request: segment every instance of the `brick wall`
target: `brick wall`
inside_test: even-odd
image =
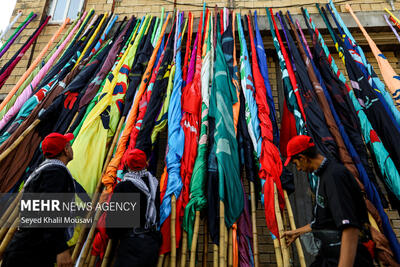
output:
[[[300,6],[307,7],[310,13],[317,13],[314,3],[319,2],[323,5],[326,1],[317,1],[305,0],[301,1],[285,0],[261,1],[207,1],[208,6],[232,7],[243,14],[249,10],[257,10],[261,16],[266,15],[265,6],[283,10],[288,10],[293,14],[300,14]],[[31,11],[38,13],[38,17],[24,30],[0,61],[0,66],[4,65],[15,53],[39,24],[40,19],[47,13],[46,0],[18,0],[13,14],[13,18],[19,10],[23,10],[23,14],[13,28],[20,24]],[[148,1],[144,0],[116,0],[115,13],[120,15],[119,21],[125,16],[135,15],[139,17],[147,14],[160,15],[161,7],[165,7],[165,11],[174,11],[173,1],[163,0]],[[60,25],[49,24],[43,31],[36,42],[34,49],[30,48],[16,67],[4,86],[0,90],[0,95],[8,92],[28,67],[28,63],[30,56],[34,60]],[[259,244],[259,249],[261,266],[275,266],[275,256],[272,241],[265,224],[264,211],[259,203],[257,213],[257,228]],[[262,33],[268,59],[269,75],[277,109],[279,105],[278,87],[281,83],[280,72],[270,33],[264,30]],[[382,34],[382,29],[371,33],[371,37],[379,44],[387,45],[384,53],[396,71],[400,74],[400,54],[392,51],[400,51],[400,47],[387,26]],[[390,8],[387,1],[383,0],[376,1],[345,1],[351,4],[354,11],[382,10],[386,7]],[[94,8],[97,14],[111,12],[112,0],[86,0],[86,10]],[[202,0],[186,0],[184,1],[177,1],[176,6],[179,10],[192,11],[197,18],[202,10]],[[388,214],[398,238],[400,238],[400,218],[396,211],[388,210]],[[321,31],[340,69],[346,74],[341,61],[332,47],[332,42],[326,31]],[[203,242],[204,234],[202,221],[200,227],[198,250],[199,260],[197,266],[201,266],[203,251]],[[364,38],[358,30],[352,29],[356,39],[365,49],[369,51]],[[372,53],[368,52],[366,54],[379,76],[380,70]],[[207,260],[210,267],[213,261],[212,246],[209,242]],[[341,1],[336,7],[339,11],[346,12],[344,8],[345,2]],[[303,195],[302,199],[296,199],[297,203],[292,203],[294,207],[301,202],[307,202]],[[292,251],[292,258],[295,266],[299,266],[297,260]],[[400,1],[395,1],[395,8],[400,10]],[[305,197],[310,197],[309,193],[305,192]],[[305,220],[298,225],[303,226]],[[279,111],[277,111],[279,120]]]
[[[291,0],[249,1],[237,1],[233,0],[221,1],[213,1],[207,1],[207,6],[231,7],[244,14],[251,10],[256,10],[260,16],[266,15],[265,7],[279,8],[284,11],[287,10],[294,14],[301,14],[300,7],[306,7],[310,13],[319,13],[313,4],[318,3],[325,4],[326,0],[313,1],[309,0],[295,1]],[[19,25],[31,11],[38,13],[38,17],[28,25],[7,52],[0,60],[0,66],[4,65],[15,53],[38,26],[41,18],[46,16],[49,4],[53,0],[17,0],[11,21],[19,10],[23,10],[23,14],[14,25],[13,30]],[[140,17],[146,14],[159,15],[163,6],[166,12],[171,12],[174,8],[174,0],[155,0],[151,1],[145,0],[115,0],[115,13],[121,15],[119,21],[126,15],[128,16],[135,15]],[[10,76],[5,84],[0,90],[0,95],[6,94],[13,86],[28,67],[29,57],[35,58],[57,30],[60,24],[48,24],[40,35],[37,42],[27,51]],[[385,7],[391,9],[387,0],[368,1],[357,1],[345,1],[351,4],[354,11],[365,11],[378,10],[382,11]],[[191,11],[195,17],[199,16],[202,9],[202,0],[176,0],[176,8],[185,11]],[[97,14],[111,12],[112,4],[112,0],[85,0],[86,11],[94,8]],[[382,42],[387,42],[387,36],[377,33],[372,35],[373,39],[377,38]],[[345,2],[340,1],[336,6],[339,11],[346,12],[344,6]],[[400,9],[400,2],[395,0],[394,4],[396,9]],[[273,48],[272,43],[268,40],[265,46]],[[390,31],[390,29],[385,30]]]

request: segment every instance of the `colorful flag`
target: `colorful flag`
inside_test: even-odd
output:
[[[218,169],[219,183],[219,199],[224,202],[225,209],[225,225],[229,228],[236,222],[243,210],[243,192],[241,186],[239,168],[238,146],[237,144],[233,119],[232,104],[238,101],[236,91],[229,74],[229,70],[224,57],[221,45],[221,36],[217,23],[216,61],[215,59],[213,83],[210,96],[210,108],[209,112],[211,116],[215,118],[215,132],[214,134]]]
[[[364,187],[359,181],[359,175],[358,171],[353,162],[346,147],[339,129],[337,122],[334,118],[333,114],[334,110],[332,110],[333,106],[329,105],[328,101],[323,91],[322,86],[315,73],[312,65],[305,52],[297,33],[295,35],[297,39],[298,45],[298,50],[291,35],[288,29],[282,14],[280,15],[283,28],[288,38],[289,42],[289,46],[291,46],[294,53],[296,60],[298,68],[304,69],[308,75],[308,81],[310,86],[315,90],[309,90],[310,94],[309,95],[317,99],[328,129],[336,144],[337,148],[338,157],[345,166],[356,179],[361,187]],[[289,21],[291,25],[293,30],[295,31],[294,25]]]
[[[213,53],[211,45],[212,31],[212,16],[210,15],[206,21],[206,27],[204,33],[204,42],[202,50],[203,55],[201,69],[201,95],[202,99],[200,136],[197,151],[197,155],[193,169],[190,185],[190,199],[186,206],[183,221],[183,228],[188,234],[188,244],[192,244],[193,231],[196,211],[202,211],[207,205],[206,191],[207,173],[207,161],[208,131],[208,117],[210,86],[211,66],[212,68],[211,55]]]
[[[74,159],[68,163],[68,168],[73,176],[83,187],[89,195],[93,195],[103,169],[104,159],[107,153],[107,150],[118,124],[122,110],[121,110],[127,86],[126,85],[129,72],[135,56],[133,43],[135,42],[133,37],[125,53],[112,74],[107,77],[106,82],[99,98],[99,102],[95,105],[86,118],[78,135],[75,139],[72,146],[74,151]],[[146,27],[142,27],[141,31],[138,35],[142,35]],[[88,153],[92,157],[87,157]]]
[[[181,235],[181,226],[186,206],[189,201],[189,198],[191,179],[196,158],[199,138],[200,134],[200,124],[202,103],[201,88],[201,71],[202,65],[201,50],[203,26],[203,21],[200,19],[195,40],[193,47],[189,72],[189,76],[193,78],[187,82],[186,86],[182,90],[181,104],[182,112],[181,126],[183,130],[185,138],[184,149],[181,161],[181,167],[182,189],[178,199],[177,200],[177,207],[176,211],[177,215],[177,226],[179,230],[176,234],[177,242],[179,242]],[[201,13],[201,17],[206,14]],[[190,247],[191,243],[187,246]]]
[[[263,185],[265,216],[268,228],[276,237],[279,237],[279,232],[275,214],[274,185],[275,184],[278,191],[279,205],[282,211],[284,207],[284,197],[280,179],[282,171],[282,162],[278,148],[273,143],[274,140],[272,123],[270,119],[270,113],[271,111],[266,100],[267,98],[265,84],[257,62],[257,54],[255,46],[253,30],[249,16],[248,18],[248,27],[250,35],[250,41],[252,60],[252,66],[255,89],[255,98],[258,109],[258,117],[260,121],[260,126],[262,143],[259,160],[260,164],[259,172],[259,176],[262,180]]]
[[[166,157],[166,168],[168,176],[164,195],[161,200],[160,211],[160,219],[161,231],[163,235],[163,243],[159,253],[163,254],[170,251],[171,242],[169,242],[171,205],[171,198],[173,193],[178,200],[183,185],[180,171],[181,165],[181,161],[184,150],[185,136],[181,124],[182,117],[181,104],[182,91],[181,93],[183,78],[182,80],[181,57],[181,49],[182,35],[181,28],[183,17],[183,13],[180,13],[176,21],[177,25],[177,37],[175,62],[176,70],[175,68],[174,87],[171,96],[168,115],[168,149]],[[179,246],[178,239],[176,246]]]
[[[38,131],[34,130],[27,134],[20,144],[4,159],[1,161],[0,168],[3,177],[0,180],[0,188],[1,192],[16,192],[20,183],[21,183],[20,179],[24,173],[41,141],[45,137],[39,135]],[[46,97],[35,106],[27,116],[25,120],[21,121],[21,124],[0,147],[0,153],[2,153],[15,142],[15,141],[38,117],[39,112],[43,109],[47,109],[53,101],[57,95],[61,93],[69,83],[82,68],[85,61],[73,71],[69,72],[62,82],[58,83],[56,87],[48,93]]]
[[[37,14],[32,12],[31,12],[21,24],[16,28],[14,32],[9,38],[2,46],[0,49],[0,58],[2,57],[20,34],[28,25],[32,20],[36,18]]]
[[[390,64],[387,59],[379,49],[375,43],[370,37],[364,28],[360,23],[358,19],[352,10],[350,5],[346,4],[346,9],[348,9],[362,32],[368,43],[378,63],[379,68],[382,76],[388,88],[392,95],[392,97],[395,102],[398,109],[400,108],[400,77],[394,70]]]
[[[258,27],[257,12],[258,11],[254,11],[254,21],[255,39],[254,41],[256,46],[257,56],[260,71],[263,78],[266,90],[267,97],[267,101],[269,106],[270,112],[269,116],[273,127],[274,143],[276,146],[279,142],[279,131],[275,111],[275,106],[272,94],[272,90],[269,79],[268,70],[267,58],[266,57],[265,50],[261,35]]]
[[[257,158],[260,158],[261,147],[260,124],[258,116],[258,111],[256,102],[254,97],[254,91],[255,93],[253,78],[251,72],[251,67],[249,61],[249,57],[246,43],[242,26],[240,13],[237,13],[238,35],[240,42],[240,66],[241,84],[244,94],[246,102],[246,118],[249,134],[253,143],[253,146],[257,154]]]
[[[322,37],[311,18],[306,9],[303,9],[303,14],[307,27],[310,28],[310,24],[316,36],[313,40],[317,39],[321,46],[330,64],[332,70],[346,88],[359,119],[361,126],[363,136],[366,143],[371,147],[382,173],[386,177],[398,177],[399,175],[390,157],[368,119],[364,111],[364,109],[356,97],[353,90],[351,90],[346,83],[346,79],[342,73],[338,68],[325,43]],[[396,256],[395,256],[397,260],[399,254],[400,248],[399,244],[387,217],[385,215],[383,210],[379,210],[383,225],[384,234],[389,240],[391,248]],[[399,177],[394,179],[400,179]],[[379,206],[377,206],[378,210]]]
[[[106,170],[102,178],[102,183],[106,186],[101,197],[102,201],[108,198],[109,195],[112,191],[113,186],[116,182],[115,177],[117,177],[117,170],[119,166],[125,150],[127,145],[128,139],[136,120],[138,113],[139,102],[141,98],[144,93],[149,80],[156,56],[159,48],[161,44],[161,38],[159,38],[155,48],[144,73],[130,112],[128,117],[127,117],[125,126],[118,143],[114,156],[108,165]],[[161,36],[163,36],[170,17],[169,14],[163,26]]]
[[[49,15],[44,22],[40,24],[33,34],[29,37],[25,43],[21,48],[7,64],[2,68],[0,76],[0,88],[4,85],[10,75],[12,71],[18,63],[21,60],[25,53],[30,47],[37,38],[47,24],[50,19]],[[3,108],[6,103],[2,104],[4,105],[0,105],[1,109]]]
[[[14,104],[21,94],[26,94],[25,89],[28,91],[30,96],[32,93],[31,89],[28,87],[33,80],[40,72],[47,65],[53,64],[54,60],[48,64],[49,61],[53,58],[54,54],[59,54],[64,48],[64,47],[69,41],[81,23],[83,19],[88,14],[85,12],[81,16],[76,19],[69,27],[65,34],[53,48],[49,54],[45,58],[32,72],[24,81],[21,85],[16,93],[12,96],[10,100],[0,112],[0,119],[3,119],[5,115],[11,108],[14,109]],[[0,130],[2,127],[2,122],[0,122]],[[25,102],[28,98],[27,96],[23,102]],[[13,116],[9,115],[9,119]],[[16,112],[12,114],[15,115]]]
[[[358,66],[378,97],[390,118],[393,122],[399,132],[400,132],[400,113],[399,111],[400,107],[396,105],[396,100],[390,87],[389,86],[390,95],[386,90],[385,85],[379,78],[375,72],[372,66],[368,61],[361,47],[357,44],[355,40],[337,12],[332,2],[329,6],[328,3],[326,6],[330,12],[337,26],[341,36],[344,43],[343,48],[347,48]],[[329,22],[327,18],[324,8],[322,17],[325,18],[326,23],[328,28],[333,32],[332,27]],[[400,81],[399,80],[397,84],[400,85]],[[385,74],[382,72],[383,75],[387,75]],[[384,78],[385,82],[387,80]],[[396,88],[399,89],[400,87]],[[378,63],[379,66],[379,60]],[[400,94],[399,97],[400,100]]]
[[[396,29],[394,28],[386,14],[382,15],[384,16],[386,22],[393,32],[400,44],[400,37]]]

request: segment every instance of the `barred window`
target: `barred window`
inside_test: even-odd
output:
[[[52,16],[51,21],[54,22],[63,22],[67,17],[73,20],[77,18],[79,12],[81,11],[83,6],[84,0],[52,0],[50,6],[50,11],[49,16],[50,14]]]

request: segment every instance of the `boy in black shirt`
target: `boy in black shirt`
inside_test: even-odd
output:
[[[120,219],[113,213],[108,213],[106,217],[106,230],[109,237],[120,243],[116,253],[115,267],[141,266],[142,267],[152,267],[157,265],[158,255],[162,240],[161,234],[157,229],[159,218],[160,194],[158,181],[150,172],[146,170],[147,164],[147,158],[145,153],[141,150],[136,148],[128,152],[125,164],[128,171],[124,176],[123,181],[117,184],[114,189],[111,201],[116,202],[120,200],[118,193],[140,193],[140,226],[129,228],[115,228],[109,227]]]
[[[286,232],[281,236],[286,238],[289,245],[298,237],[302,234],[312,231],[316,240],[320,242],[320,249],[315,261],[311,266],[360,266],[365,267],[374,266],[371,257],[367,249],[363,246],[359,237],[365,233],[364,228],[365,224],[368,223],[368,215],[362,193],[354,178],[344,165],[326,158],[318,153],[317,149],[311,138],[307,136],[302,135],[294,137],[290,140],[287,146],[287,153],[288,157],[285,164],[294,163],[299,171],[313,173],[319,177],[316,192],[316,204],[314,208],[314,220],[310,224],[295,230]]]
[[[73,265],[69,248],[67,242],[71,237],[71,231],[67,228],[20,228],[15,234],[7,249],[1,267],[7,267],[32,266],[53,267],[55,262],[58,266],[67,267],[72,267]],[[29,177],[25,183],[23,193],[75,193],[75,186],[73,178],[68,170],[66,166],[73,158],[73,151],[70,142],[74,137],[72,133],[64,135],[57,133],[51,133],[42,141],[42,149],[46,159]]]

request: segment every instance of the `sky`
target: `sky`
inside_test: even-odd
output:
[[[10,22],[10,19],[15,6],[16,0],[0,0],[1,4],[0,13],[0,30],[1,30],[5,29]]]

